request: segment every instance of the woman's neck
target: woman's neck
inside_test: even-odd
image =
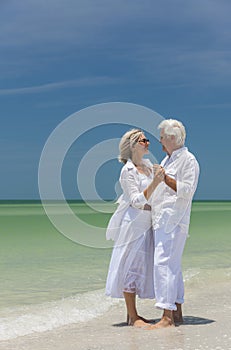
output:
[[[135,166],[141,166],[143,162],[142,161],[142,157],[133,156],[132,159],[131,159]]]

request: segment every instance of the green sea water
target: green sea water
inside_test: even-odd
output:
[[[0,308],[3,307],[36,304],[69,297],[77,294],[104,288],[111,253],[111,249],[92,248],[73,242],[60,233],[52,224],[46,215],[41,204],[36,202],[0,202],[0,220],[1,224],[0,241],[0,274],[1,278],[0,303]],[[183,269],[186,280],[192,278],[202,272],[216,273],[221,276],[225,272],[229,277],[231,249],[231,202],[193,202],[190,230],[190,236],[187,241],[183,257]],[[106,227],[111,214],[97,212],[90,209],[85,203],[78,202],[69,204],[75,213],[84,221],[96,226]]]
[[[0,341],[12,339],[24,335],[41,333],[62,326],[74,323],[85,322],[104,314],[119,301],[105,296],[104,290],[106,277],[111,254],[111,248],[94,248],[76,243],[59,232],[49,220],[41,204],[37,202],[0,202]],[[183,257],[183,271],[185,282],[192,293],[196,293],[199,287],[210,288],[231,278],[230,258],[231,248],[230,220],[231,202],[193,202],[189,239],[187,241]],[[111,204],[103,203],[92,203],[93,207],[80,202],[71,202],[70,207],[75,216],[83,222],[94,228],[101,227],[100,240],[104,240],[105,230],[110,217]],[[59,203],[49,204],[49,208],[62,222],[69,223],[70,217]],[[74,230],[78,239],[86,235],[87,231],[82,231],[83,226],[77,224]],[[94,232],[88,238],[93,239],[93,243],[97,242],[98,237]]]

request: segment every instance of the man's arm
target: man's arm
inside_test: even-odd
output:
[[[176,180],[165,174],[164,181],[166,184],[167,185],[176,192],[177,190],[177,185]]]
[[[164,181],[166,184],[167,185],[176,192],[177,190],[177,184],[176,180],[169,176],[165,174],[164,175]],[[161,165],[157,164],[153,164],[154,174],[161,169],[164,170],[164,169]]]

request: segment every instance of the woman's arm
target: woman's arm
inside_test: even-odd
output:
[[[161,167],[159,167],[156,171],[153,179],[149,186],[143,191],[144,193],[145,198],[148,200],[151,196],[154,191],[159,184],[160,183],[164,180],[165,176],[165,172],[163,168]]]
[[[140,191],[140,183],[137,172],[136,168],[132,168],[126,168],[122,170],[120,178],[120,183],[124,193],[132,206],[139,209],[143,209],[144,205],[147,203],[147,199],[145,198],[144,193]]]
[[[151,196],[153,192],[158,185],[158,184],[164,180],[165,173],[163,168],[158,169],[156,173],[154,178],[150,184],[144,191],[140,192],[139,188],[140,184],[136,168],[126,168],[122,171],[120,179],[121,186],[124,192],[127,196],[132,206],[137,208],[142,209],[147,202],[147,201]]]

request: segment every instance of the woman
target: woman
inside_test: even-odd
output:
[[[149,141],[141,130],[134,129],[124,134],[119,145],[120,153],[119,160],[125,164],[121,171],[120,178],[120,182],[123,192],[122,196],[118,200],[119,206],[110,221],[107,230],[106,237],[115,241],[108,273],[106,285],[106,295],[117,298],[125,298],[128,316],[127,321],[129,325],[140,327],[147,325],[144,319],[138,315],[136,308],[136,294],[141,298],[154,298],[153,265],[154,246],[151,219],[151,208],[148,202],[151,195],[160,182],[164,180],[164,169],[158,169],[153,179],[152,165],[150,161],[142,157],[148,153]]]

